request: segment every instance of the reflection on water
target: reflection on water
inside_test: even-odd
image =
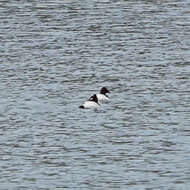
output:
[[[0,168],[0,189],[163,189],[186,189],[190,186],[189,135],[189,112],[190,88],[189,81],[190,69],[189,44],[190,17],[188,13],[189,2],[185,0],[165,1],[101,1],[94,0],[89,2],[50,0],[42,2],[22,1],[5,1],[0,2],[0,29],[1,51],[0,100],[1,104],[0,121],[0,147],[1,151]],[[93,94],[98,92],[102,86],[106,86],[111,92],[111,101],[101,105],[100,110],[81,110],[77,107]]]

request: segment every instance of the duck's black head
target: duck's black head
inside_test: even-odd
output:
[[[94,95],[89,98],[89,101],[93,101],[97,103],[98,103],[98,99],[95,93]]]
[[[106,87],[102,87],[104,88],[101,88],[100,93],[105,95],[106,93],[110,93],[110,92]]]

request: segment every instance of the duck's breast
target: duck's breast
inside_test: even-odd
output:
[[[103,94],[98,94],[96,95],[98,99],[98,101],[106,100],[109,100],[109,98]]]

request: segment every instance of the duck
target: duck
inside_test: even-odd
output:
[[[110,100],[109,99],[109,98],[106,94],[106,93],[110,93],[110,92],[106,87],[102,87],[99,94],[96,94],[98,101]]]
[[[98,99],[95,93],[94,95],[89,98],[90,99],[86,101],[80,106],[79,107],[79,108],[84,109],[96,108],[100,107],[100,104],[98,103]]]

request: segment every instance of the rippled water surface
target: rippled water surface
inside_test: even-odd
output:
[[[38,1],[24,0],[1,0],[0,5],[0,131],[0,190],[19,190],[30,189],[35,190],[76,189],[87,190],[91,189],[150,190],[188,190],[190,186],[190,60],[189,52],[190,42],[190,0],[93,0],[89,1],[55,0]],[[77,107],[93,94],[98,92],[102,86],[106,86],[110,91],[110,101],[101,105],[100,110],[82,110]]]

